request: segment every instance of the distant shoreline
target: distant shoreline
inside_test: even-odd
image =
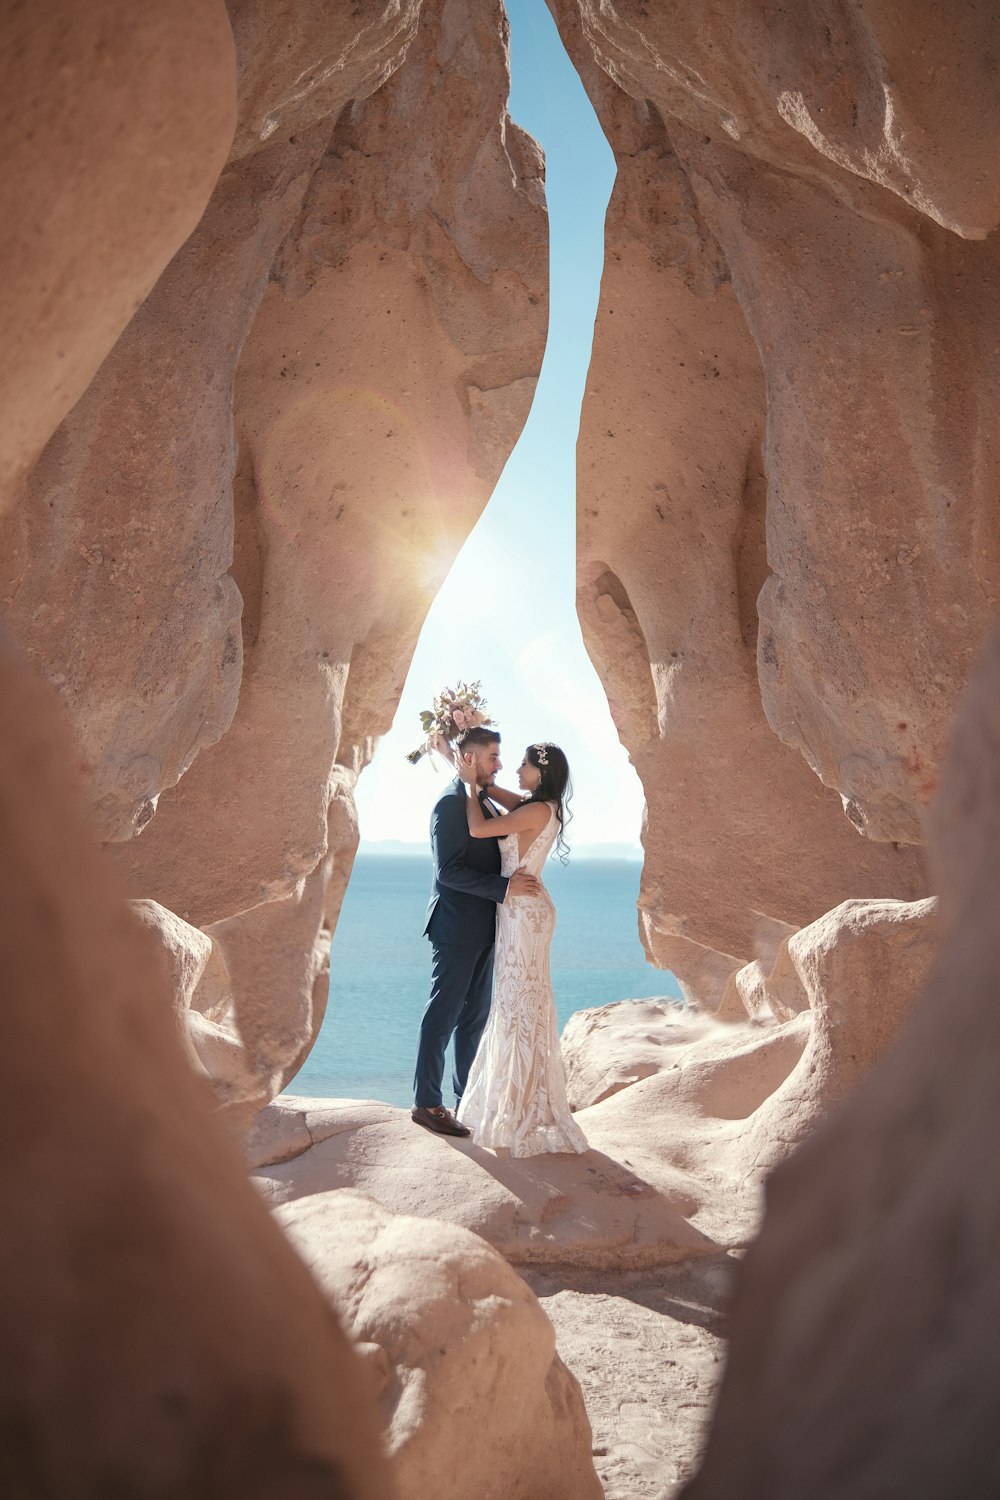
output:
[[[582,860],[603,860],[642,863],[643,851],[640,845],[620,844],[587,844],[569,848],[571,857]],[[429,843],[407,842],[396,840],[361,841],[357,856],[429,858]]]

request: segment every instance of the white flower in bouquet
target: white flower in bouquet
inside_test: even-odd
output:
[[[481,683],[477,681],[470,684],[459,682],[455,689],[446,688],[434,697],[432,709],[421,711],[420,718],[425,737],[424,742],[405,758],[412,764],[416,764],[425,754],[429,754],[441,738],[452,744],[463,732],[473,728],[492,726],[494,721],[485,713],[486,701],[481,692]]]

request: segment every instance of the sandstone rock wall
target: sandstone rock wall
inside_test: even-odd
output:
[[[486,497],[529,402],[544,324],[544,217],[538,156],[505,118],[501,11],[451,0],[366,7],[260,0],[232,6],[241,107],[236,124],[233,40],[221,8],[103,4],[10,8],[0,51],[6,423],[0,436],[6,636],[0,647],[0,935],[7,1017],[0,1123],[10,1148],[1,1259],[6,1286],[0,1489],[10,1492],[384,1497],[388,1492],[365,1372],[243,1176],[192,1066],[191,1047],[225,1103],[255,1105],[287,1078],[309,1045],[322,1003],[324,947],[354,849],[352,784],[390,710],[427,598]],[[258,1180],[293,1221],[317,1211],[311,1193],[351,1181],[464,1218],[516,1260],[606,1268],[709,1255],[756,1216],[755,1173],[785,1153],[904,1027],[896,1050],[770,1181],[767,1217],[736,1294],[732,1356],[694,1497],[991,1493],[995,1490],[997,1019],[1000,639],[973,683],[934,820],[934,857],[949,948],[922,1006],[904,1025],[934,938],[924,891],[917,853],[951,715],[997,597],[995,291],[996,22],[989,7],[673,6],[668,15],[637,0],[559,0],[562,21],[622,159],[581,458],[581,615],[650,796],[644,919],[653,955],[677,968],[692,995],[752,1014],[738,1032],[700,1017],[705,1036],[595,1059],[595,1026],[577,1080],[593,1090],[587,1159],[485,1167],[376,1105],[321,1127],[302,1109]],[[504,1475],[510,1489],[561,1454],[553,1481],[592,1489],[583,1417],[536,1309],[491,1262],[480,1286],[508,1297],[529,1326],[535,1408],[509,1387],[502,1411],[530,1463]],[[378,1289],[380,1214],[357,1260],[338,1242],[339,1294],[372,1280],[352,1328],[387,1350],[400,1328]],[[427,1488],[426,1429],[384,1385],[387,1425],[417,1489]],[[391,1377],[421,1393],[405,1348],[393,1346]],[[100,859],[83,804],[113,851]],[[416,1323],[438,1292],[423,1276]]]
[[[793,931],[850,896],[913,898],[925,890],[920,854],[862,840],[844,817],[837,793],[824,788],[798,753],[775,736],[765,716],[758,679],[758,596],[768,577],[772,505],[770,410],[761,363],[720,239],[702,210],[692,177],[671,141],[676,122],[666,121],[652,101],[631,98],[596,66],[571,6],[555,9],[619,161],[619,172],[607,219],[605,269],[579,445],[579,611],[587,643],[607,688],[611,708],[646,790],[645,865],[640,903],[645,941],[654,961],[675,971],[688,997],[718,1007],[727,977],[752,958],[768,955]]]
[[[506,114],[505,20],[500,3],[430,0],[359,18],[347,7],[236,4],[233,15],[240,69],[240,120],[235,146],[198,230],[178,254],[36,466],[22,504],[6,523],[6,618],[29,657],[60,689],[74,723],[95,817],[134,898],[155,901],[211,935],[229,969],[231,1034],[243,1050],[242,1089],[228,1072],[224,1098],[268,1099],[307,1052],[325,1005],[326,952],[356,844],[352,783],[391,719],[420,626],[435,589],[486,501],[529,409],[546,329],[547,240],[541,155]]]
[[[600,4],[555,7],[582,36],[592,56],[663,134],[679,182],[647,210],[645,239],[697,282],[729,280],[758,354],[766,405],[765,459],[767,559],[747,581],[760,591],[757,654],[762,699],[769,723],[844,800],[849,819],[872,839],[920,843],[923,810],[934,790],[956,701],[989,626],[1000,592],[1000,537],[996,508],[997,344],[983,311],[997,300],[997,241],[982,237],[998,220],[995,187],[978,164],[978,151],[992,149],[1000,119],[983,70],[997,24],[972,3],[953,7],[946,20],[922,3],[898,12],[874,3],[848,21],[834,5],[802,17],[747,1],[735,8],[682,6],[650,16],[638,2]],[[705,336],[689,346],[689,380],[727,379],[730,350],[711,310],[697,324]],[[737,388],[725,406],[737,449],[749,402]],[[644,385],[667,401],[677,380],[659,372]],[[962,69],[964,82],[953,105],[943,79]]]
[[[377,86],[384,71],[398,66],[415,29],[420,6],[413,0],[390,26],[366,27],[344,16],[325,27],[346,57],[331,72],[338,88],[292,82],[309,76],[322,9],[308,6],[235,7],[241,117],[250,112],[220,178],[196,231],[171,262],[72,412],[49,443],[4,534],[3,596],[5,616],[28,657],[59,687],[73,718],[99,830],[106,840],[127,840],[143,829],[159,797],[232,722],[241,680],[240,597],[233,579],[233,387],[240,353],[265,288],[277,248],[288,231],[338,113],[357,91]],[[268,75],[269,127],[250,140],[263,72]],[[281,48],[284,72],[262,59],[293,12],[297,20]],[[277,133],[285,107],[292,121]],[[362,42],[373,29],[372,52]]]
[[[5,629],[0,647],[0,936],[6,1040],[0,1070],[0,1121],[7,1146],[2,1272],[11,1288],[2,1316],[0,1492],[20,1495],[241,1497],[269,1493],[385,1498],[389,1482],[356,1360],[311,1280],[253,1194],[175,1034],[167,978],[97,847],[79,785],[79,751],[70,742],[63,701],[33,672]],[[7,7],[0,30],[0,142],[5,168],[0,184],[6,216],[0,322],[5,333],[5,419],[0,435],[4,500],[113,344],[127,319],[204,210],[233,135],[235,86],[232,39],[221,5],[146,6],[104,3]],[[171,941],[182,989],[191,986],[200,958],[175,930]]]
[[[988,836],[1000,816],[997,781],[1000,639],[995,634],[963,704],[932,824],[934,863],[948,935],[935,973],[900,1044],[850,1100],[769,1180],[765,1223],[739,1278],[733,1311],[731,1351],[702,1467],[684,1494],[687,1500],[727,1500],[806,1492],[823,1500],[885,1492],[939,1500],[957,1492],[988,1494],[997,1484],[995,1426],[987,1398],[1000,1376],[993,1326],[999,1308],[991,1247],[1000,1222],[1000,1201],[991,1162],[1000,1094],[996,1002],[1000,890],[997,843]]]
[[[105,355],[176,250],[195,227],[232,142],[234,125],[233,42],[222,3],[180,0],[168,10],[146,0],[127,8],[107,0],[86,8],[62,4],[8,6],[3,31],[4,94],[0,108],[0,131],[4,160],[0,197],[5,232],[0,257],[4,292],[0,339],[4,352],[0,399],[4,415],[4,458],[0,476],[2,509],[9,505],[18,483],[69,408],[81,396]]]
[[[713,875],[690,854],[693,800],[712,836],[713,863],[748,875],[741,909],[797,925],[775,898],[790,868],[804,875],[792,902],[820,897],[815,868],[849,894],[915,896],[923,889],[916,855],[939,782],[957,705],[990,629],[1000,591],[997,447],[998,195],[984,164],[995,152],[1000,116],[990,74],[1000,41],[997,13],[974,4],[784,8],[762,4],[650,7],[637,0],[553,2],[618,151],[623,179],[609,225],[609,257],[581,446],[581,616],[618,720],[650,792],[644,915],[654,955],[687,968],[689,990],[714,994],[728,1015],[752,1013],[761,1045],[808,1036],[798,1061],[731,1141],[730,1161],[750,1175],[778,1160],[901,1032],[872,1074],[769,1179],[765,1222],[737,1286],[731,1359],[693,1498],[989,1493],[998,1480],[991,1420],[980,1394],[997,1382],[993,1279],[981,1249],[995,1234],[996,1195],[984,1180],[981,1143],[997,1134],[993,983],[999,891],[995,850],[997,647],[995,638],[968,694],[945,786],[933,812],[933,865],[949,940],[934,978],[911,1016],[937,944],[929,905],[850,901],[798,933],[754,934],[754,961],[733,974]],[[714,1058],[708,1043],[671,1077],[653,1072],[597,1105],[604,1150],[624,1150],[631,1116],[670,1121],[688,1081],[693,1099],[747,1072],[734,1047]],[[836,795],[862,841],[844,844],[816,782],[813,822],[797,789],[807,766]],[[747,790],[759,788],[779,822],[746,857]],[[687,900],[720,935],[691,957],[674,908]],[[711,773],[678,754],[690,710],[693,748],[721,763],[718,802],[702,791]],[[601,513],[614,491],[611,446],[624,436],[625,499],[613,526]],[[736,637],[756,655],[756,671],[726,671]],[[739,525],[716,501],[725,487],[745,497]],[[651,1063],[649,1046],[618,1063],[615,1077]],[[698,636],[698,605],[709,600],[717,622]],[[706,1142],[693,1131],[681,1149],[696,1161]],[[767,556],[748,545],[762,517]],[[726,731],[747,745],[748,757],[730,754]],[[674,547],[653,542],[660,519]],[[624,367],[629,401],[612,380]]]

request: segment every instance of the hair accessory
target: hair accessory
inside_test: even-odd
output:
[[[548,764],[548,758],[547,754],[548,746],[544,744],[536,744],[532,747],[536,753],[539,767],[547,768]]]

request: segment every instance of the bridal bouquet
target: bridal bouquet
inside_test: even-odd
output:
[[[406,759],[414,765],[426,754],[431,753],[438,737],[452,742],[465,730],[478,727],[491,727],[494,721],[485,712],[486,702],[481,693],[481,683],[477,681],[470,684],[459,682],[455,689],[445,688],[433,699],[433,709],[421,711],[420,718],[425,737],[424,743],[407,755]]]

